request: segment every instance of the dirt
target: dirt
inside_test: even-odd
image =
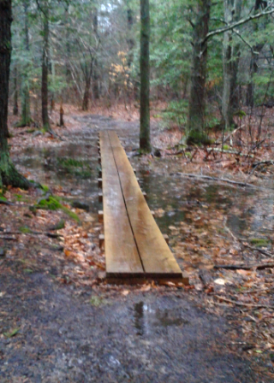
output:
[[[30,276],[1,277],[0,290],[6,289],[5,295],[1,300],[1,328],[6,332],[18,327],[18,332],[14,337],[8,338],[2,336],[0,340],[0,360],[1,382],[50,382],[156,382],[211,382],[258,382],[247,360],[231,351],[230,339],[227,335],[228,325],[226,320],[206,313],[184,291],[155,293],[147,292],[133,292],[126,297],[112,296],[100,291],[77,291],[71,286],[60,286],[43,273],[36,273]]]
[[[264,239],[265,251],[272,252],[272,190],[249,190],[247,199],[245,189],[207,181],[185,180],[179,174],[188,167],[189,172],[201,170],[201,163],[182,158],[170,157],[165,154],[166,148],[180,138],[180,134],[161,132],[157,120],[152,123],[153,145],[162,148],[162,158],[137,156],[138,140],[138,122],[117,120],[106,116],[74,113],[66,118],[67,128],[58,130],[64,141],[27,133],[27,129],[13,131],[12,152],[17,168],[29,177],[49,186],[54,195],[58,195],[69,210],[79,215],[81,226],[62,211],[40,211],[33,213],[28,208],[42,196],[33,191],[8,190],[5,195],[13,205],[0,205],[0,248],[4,249],[2,257],[0,251],[0,383],[120,382],[145,382],[228,383],[273,382],[272,333],[273,316],[267,311],[234,306],[215,298],[220,295],[244,302],[272,304],[272,295],[255,296],[242,296],[239,287],[260,289],[272,280],[272,274],[267,271],[239,273],[212,269],[217,262],[265,262],[262,254],[243,247],[241,239],[249,240],[256,235]],[[159,286],[152,283],[138,286],[109,286],[101,275],[105,268],[104,255],[99,248],[98,236],[103,227],[97,222],[98,199],[97,176],[98,169],[96,140],[100,129],[113,129],[117,131],[137,171],[142,188],[148,193],[150,207],[156,211],[156,219],[162,231],[169,234],[171,248],[180,264],[191,276],[191,287]],[[89,160],[86,170],[90,172],[86,178],[81,172],[64,168],[60,159]],[[66,220],[65,228],[55,232],[61,237],[47,237],[51,227],[62,219]],[[75,200],[88,204],[89,212],[71,208],[70,203]],[[211,279],[205,287],[199,277],[200,271],[210,272]],[[237,173],[233,178],[240,181],[247,177]],[[253,184],[261,187],[262,181],[258,178]],[[219,172],[218,163],[214,169],[214,175]]]

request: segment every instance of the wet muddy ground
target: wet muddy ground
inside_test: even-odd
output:
[[[71,284],[61,284],[51,263],[58,254],[49,250],[43,260],[45,269],[37,268],[30,273],[17,273],[16,263],[9,258],[0,260],[0,383],[40,382],[44,383],[83,382],[175,382],[194,383],[271,382],[272,362],[269,356],[264,364],[254,356],[248,357],[249,346],[247,337],[243,333],[244,327],[236,320],[237,314],[242,314],[245,321],[251,321],[244,309],[232,309],[221,303],[217,304],[217,309],[212,310],[212,301],[199,295],[199,282],[195,291],[187,292],[182,289],[162,287],[154,290],[140,287],[133,288],[109,286],[81,288]],[[88,204],[90,216],[95,217],[101,206],[98,200],[97,176],[98,172],[97,149],[98,132],[102,129],[113,129],[117,131],[140,178],[141,187],[149,196],[148,204],[156,213],[156,219],[162,232],[169,234],[171,247],[180,265],[197,282],[200,270],[207,270],[221,260],[258,260],[259,254],[251,255],[240,250],[237,238],[248,240],[262,239],[266,250],[272,250],[274,192],[270,190],[246,189],[224,184],[185,178],[181,176],[183,166],[168,158],[141,159],[137,156],[138,138],[138,123],[118,121],[100,116],[74,116],[75,121],[82,126],[81,131],[63,131],[64,140],[55,145],[30,146],[23,152],[17,151],[14,160],[18,168],[35,176],[35,180],[54,188],[59,187],[69,200],[76,200]],[[237,275],[236,282],[230,272],[215,273],[215,277],[231,284],[239,283],[243,285],[249,282],[247,275]],[[67,159],[78,160],[77,172],[63,165]],[[91,238],[97,247],[98,231]],[[155,137],[158,129],[155,124],[153,130]],[[220,289],[227,288],[221,284]]]
[[[19,329],[16,336],[6,339],[0,339],[0,374],[2,383],[41,382],[45,383],[62,382],[138,382],[142,383],[161,382],[218,383],[239,382],[243,383],[258,382],[250,366],[249,362],[231,351],[230,339],[227,335],[228,325],[225,319],[207,314],[181,290],[176,294],[166,291],[161,294],[145,293],[137,293],[125,298],[105,298],[88,291],[78,296],[72,288],[59,286],[43,274],[38,273],[23,279],[14,277],[15,289],[9,284],[5,297],[1,300],[2,319],[7,305],[9,311],[10,305],[9,299],[13,301],[13,311],[5,314],[14,327]],[[1,288],[7,284],[5,278],[1,278]]]

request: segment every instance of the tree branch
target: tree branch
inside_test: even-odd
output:
[[[240,20],[236,22],[225,27],[214,30],[208,33],[202,43],[204,43],[210,38],[213,36],[224,33],[225,32],[231,30],[244,24],[252,20],[254,20],[274,13],[274,6],[272,3],[266,10],[257,14],[248,16],[249,17]]]

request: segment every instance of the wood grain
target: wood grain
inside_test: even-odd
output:
[[[131,227],[144,268],[147,277],[171,277],[178,278],[182,277],[182,272],[169,248],[152,215],[137,181],[130,163],[122,146],[115,132],[108,131],[108,134],[120,180],[123,195]]]
[[[100,132],[100,141],[102,165],[103,191],[104,232],[105,236],[106,269],[108,277],[117,276],[122,277],[135,276],[133,277],[143,276],[144,272],[133,234],[130,226],[122,192],[118,174],[107,132]]]

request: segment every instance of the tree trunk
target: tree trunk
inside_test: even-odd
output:
[[[262,50],[264,46],[264,43],[258,43],[253,47],[251,55],[250,68],[250,79],[247,87],[246,104],[247,106],[254,107],[254,86],[253,79],[256,74],[258,70],[258,63],[259,55]],[[260,10],[260,9],[264,9],[267,5],[267,2],[262,0],[255,0],[254,11],[256,12]],[[258,26],[257,21],[254,28],[255,32],[256,31],[258,30]]]
[[[11,185],[17,187],[25,188],[29,187],[30,183],[16,171],[16,170],[10,159],[7,138],[8,99],[9,89],[10,57],[11,59],[11,25],[12,19],[11,0],[1,0],[0,3],[0,73],[0,188],[4,185]]]
[[[23,127],[28,126],[32,122],[30,108],[29,82],[29,65],[27,62],[23,67],[22,84],[22,88],[21,97],[22,101],[21,118],[20,122],[16,125],[19,127]],[[29,4],[28,0],[23,1],[24,15],[24,19],[25,25],[24,23],[25,41],[25,49],[28,54],[29,54],[29,35],[28,14],[28,10]]]
[[[208,32],[210,14],[211,0],[198,0],[196,8],[196,18],[195,23],[193,26],[193,47],[192,58],[191,81],[191,85],[189,103],[187,129],[187,141],[189,144],[194,143],[207,143],[208,139],[204,131],[205,123],[205,98],[206,94],[205,90],[207,69],[207,41],[205,38]]]
[[[93,8],[93,29],[97,42],[96,50],[92,65],[92,86],[93,98],[97,101],[100,97],[99,76],[98,71],[98,58],[97,60],[98,52],[99,41],[98,30],[98,12],[97,8]]]
[[[60,127],[63,127],[65,125],[64,122],[64,112],[63,105],[63,101],[61,98],[60,109]]]
[[[129,52],[128,53],[128,57],[127,62],[128,68],[130,68],[132,64],[133,60],[133,51],[135,43],[135,42],[132,35],[132,30],[134,21],[133,14],[133,10],[130,8],[128,8],[127,11],[127,26],[129,37],[127,40],[128,48]]]
[[[17,65],[15,65],[14,70],[14,98],[13,111],[13,115],[16,116],[17,116],[19,111],[18,104],[18,74]]]
[[[141,35],[140,70],[140,112],[140,149],[145,152],[151,152],[150,135],[150,107],[149,103],[150,93],[150,69],[149,54],[150,32],[149,0],[141,0]]]
[[[42,108],[42,118],[43,128],[46,130],[50,130],[49,116],[48,111],[48,74],[49,52],[49,24],[48,15],[49,17],[48,5],[46,5],[44,9],[43,16],[44,28],[43,32],[44,42],[42,58],[42,86],[41,90]]]
[[[224,32],[223,49],[223,84],[222,107],[222,120],[221,125],[226,129],[231,129],[235,127],[235,125],[233,118],[234,112],[238,105],[236,93],[237,81],[238,68],[240,56],[240,43],[233,43],[232,31]],[[224,0],[224,19],[227,24],[238,21],[241,15],[242,0]]]
[[[89,107],[90,92],[91,78],[91,69],[89,72],[88,69],[85,78],[85,89],[83,98],[82,109],[83,111],[87,111]]]

